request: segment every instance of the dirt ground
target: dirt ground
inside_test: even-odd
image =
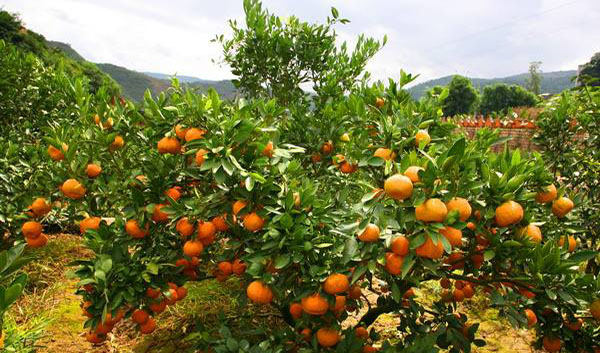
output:
[[[170,307],[157,318],[158,329],[150,336],[139,336],[133,324],[124,321],[115,327],[106,343],[100,346],[91,346],[83,336],[83,321],[80,306],[81,299],[74,294],[76,281],[68,265],[71,261],[91,255],[80,246],[81,237],[59,233],[51,237],[48,245],[26,269],[30,274],[30,286],[27,294],[21,298],[8,314],[8,319],[16,324],[17,330],[40,329],[43,333],[37,343],[37,353],[176,353],[193,352],[194,343],[201,339],[195,325],[210,325],[216,322],[220,313],[240,321],[239,325],[269,325],[261,318],[270,316],[268,312],[250,313],[243,318],[236,310],[236,302],[230,295],[239,284],[234,281],[220,283],[213,280],[188,284],[188,297],[176,306]],[[487,346],[473,349],[474,352],[523,353],[539,352],[530,347],[534,337],[532,331],[513,329],[491,309],[475,310],[465,306],[464,310],[474,322],[481,322],[477,336],[486,340]],[[385,337],[394,339],[398,318],[391,315],[382,315],[372,326]],[[349,325],[356,321],[368,309],[364,308],[347,320]],[[417,297],[426,298],[430,293],[417,291]],[[369,300],[375,302],[375,293],[366,293]],[[486,300],[480,296],[479,301]]]

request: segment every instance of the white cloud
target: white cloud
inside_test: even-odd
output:
[[[341,38],[353,43],[352,38],[363,32],[378,39],[388,34],[388,43],[368,66],[375,79],[397,78],[400,70],[421,74],[420,81],[454,73],[478,77],[495,77],[524,72],[530,61],[540,60],[544,71],[571,69],[588,60],[594,52],[600,51],[600,2],[596,0],[427,0],[369,0],[284,0],[264,0],[265,7],[282,16],[296,15],[305,20],[322,22],[329,15],[331,6],[337,7],[341,15],[353,22],[337,29]],[[139,71],[151,71],[192,75],[207,79],[231,78],[230,71],[211,62],[220,56],[220,47],[210,41],[215,35],[228,32],[227,18],[243,19],[242,0],[224,0],[217,2],[186,0],[169,1],[149,0],[78,0],[4,0],[6,10],[20,13],[28,27],[50,39],[69,43],[89,61],[111,63]]]

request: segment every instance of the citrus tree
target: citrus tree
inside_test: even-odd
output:
[[[144,335],[155,331],[159,314],[187,296],[186,282],[215,278],[221,281],[235,275],[244,288],[237,295],[242,305],[268,305],[280,312],[281,322],[260,341],[235,336],[225,329],[208,345],[217,352],[275,351],[402,352],[467,351],[486,342],[477,336],[478,325],[456,308],[479,292],[488,293],[491,304],[516,325],[536,327],[539,339],[535,344],[552,352],[596,349],[599,334],[595,320],[600,319],[598,276],[577,271],[579,264],[597,255],[595,251],[579,249],[558,232],[573,218],[574,198],[550,173],[539,154],[524,155],[517,151],[491,152],[491,146],[502,141],[496,132],[484,129],[471,141],[455,131],[456,125],[442,121],[441,112],[434,104],[413,102],[403,87],[415,78],[403,72],[397,82],[369,84],[363,65],[379,46],[373,39],[361,40],[353,53],[333,49],[337,11],[324,27],[291,19],[286,23],[261,8],[259,1],[245,1],[246,29],[234,28],[234,38],[224,39],[225,59],[239,76],[238,85],[247,96],[232,102],[222,101],[214,90],[203,96],[181,88],[175,79],[169,91],[153,99],[148,92],[140,106],[125,101],[115,104],[106,94],[77,93],[76,120],[45,129],[45,142],[57,149],[48,195],[62,205],[64,214],[79,225],[85,244],[96,256],[76,262],[88,341],[100,344],[122,319],[132,320]],[[398,313],[398,340],[388,343],[371,326],[384,313]],[[416,296],[417,288],[427,291],[433,281],[444,289],[431,304]],[[339,66],[319,63],[316,56],[325,53]],[[356,309],[367,308],[354,325],[349,324]],[[299,87],[309,81],[316,93],[307,95]],[[551,229],[540,221],[552,216]],[[326,39],[316,49],[315,39]],[[265,50],[251,51],[253,43]]]

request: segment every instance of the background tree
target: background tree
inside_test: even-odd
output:
[[[517,85],[496,84],[496,85],[484,87],[479,108],[483,114],[488,114],[494,112],[506,112],[509,108],[527,106],[534,106],[538,101],[537,97],[532,93]]]
[[[535,61],[530,63],[529,68],[529,77],[527,80],[527,86],[528,90],[538,96],[541,92],[541,83],[542,79],[540,67],[542,63],[541,61]]]
[[[600,86],[600,52],[594,55],[589,62],[585,64],[580,66],[577,78],[578,85],[582,85],[585,81],[589,81],[587,85],[596,86]]]
[[[447,87],[448,91],[448,94],[443,103],[443,111],[446,116],[452,116],[460,114],[467,114],[473,111],[478,98],[478,93],[468,78],[461,76],[455,75]]]

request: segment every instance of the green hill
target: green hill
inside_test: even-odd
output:
[[[575,85],[572,78],[578,74],[576,70],[565,71],[547,72],[542,73],[541,92],[555,94],[571,88]],[[483,87],[499,83],[504,83],[510,85],[515,84],[526,88],[526,81],[529,76],[528,72],[507,77],[487,79],[479,78],[469,78],[472,82],[475,88],[482,90]],[[418,84],[408,89],[414,99],[418,99],[428,90],[435,86],[446,86],[451,80],[454,75],[450,75]]]

